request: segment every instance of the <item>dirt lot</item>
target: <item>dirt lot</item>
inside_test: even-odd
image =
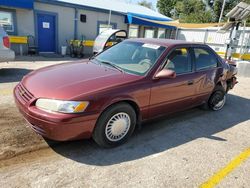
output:
[[[42,137],[36,135],[27,125],[25,121],[19,113],[15,106],[14,101],[12,94],[13,89],[17,83],[21,80],[24,75],[35,69],[51,65],[58,63],[65,63],[73,60],[69,58],[61,59],[56,59],[52,58],[53,61],[46,61],[47,59],[40,57],[38,61],[32,61],[38,57],[25,57],[25,61],[21,60],[15,62],[5,63],[0,63],[0,126],[0,160],[3,159],[12,157],[18,154],[24,153],[46,147],[48,147],[47,143],[43,139]]]
[[[197,187],[209,180],[215,186],[218,182],[218,187],[250,187],[250,154],[246,149],[250,148],[250,78],[239,78],[240,83],[229,93],[227,103],[223,110],[217,112],[203,111],[199,109],[193,109],[174,116],[148,123],[143,126],[141,131],[137,131],[127,144],[114,149],[101,149],[91,140],[60,143],[48,143],[41,137],[32,132],[15,108],[11,91],[18,81],[30,70],[56,63],[62,62],[57,59],[53,62],[18,62],[0,65],[0,158],[12,157],[17,154],[26,153],[10,159],[0,161],[0,185],[6,187],[115,187]],[[219,176],[212,177],[219,171]],[[233,160],[238,157],[237,163]]]

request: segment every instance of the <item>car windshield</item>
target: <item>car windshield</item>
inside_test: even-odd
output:
[[[108,49],[95,57],[94,59],[101,63],[104,63],[108,65],[113,64],[115,68],[116,67],[124,71],[132,74],[141,75],[145,75],[153,66],[166,48],[166,47],[161,46],[153,44],[144,43],[138,42],[124,41]]]

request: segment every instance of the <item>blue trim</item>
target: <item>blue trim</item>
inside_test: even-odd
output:
[[[156,21],[172,21],[172,19],[170,18],[166,18],[168,17],[164,18],[151,16],[141,14],[133,13],[128,12],[127,15],[128,19],[130,20],[135,16],[136,17],[148,19]]]
[[[97,21],[97,36],[100,34],[99,31],[100,24],[108,24],[108,21]],[[113,29],[117,29],[117,23],[112,22],[109,24],[113,26],[112,27]]]
[[[8,35],[17,35],[18,34],[17,19],[16,14],[16,10],[15,9],[11,9],[5,8],[0,7],[0,11],[8,12],[12,14],[13,21],[14,31],[12,32],[6,31]]]
[[[165,25],[161,24],[153,23],[155,22],[150,22],[150,20],[148,21],[135,17],[131,16],[133,15],[127,15],[129,16],[125,16],[125,23],[139,25],[154,27],[165,28],[169,29],[173,29],[177,27]]]
[[[22,8],[29,9],[33,9],[34,1],[35,0],[1,0],[0,3],[0,5],[4,6],[13,7]]]
[[[35,31],[35,38],[37,46],[38,44],[38,27],[37,18],[38,14],[45,14],[55,16],[55,23],[56,21],[55,26],[56,24],[55,33],[56,31],[55,36],[56,34],[55,41],[55,45],[56,53],[59,53],[59,49],[58,36],[58,13],[45,11],[39,10],[34,10],[34,17],[35,25],[34,23]]]

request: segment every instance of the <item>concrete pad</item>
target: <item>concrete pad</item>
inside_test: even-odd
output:
[[[250,77],[250,62],[248,61],[237,61],[238,75],[238,76],[245,77]]]

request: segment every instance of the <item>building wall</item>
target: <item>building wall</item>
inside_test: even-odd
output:
[[[98,22],[107,23],[108,23],[109,15],[108,13],[99,12],[86,10],[80,9],[78,9],[78,31],[77,29],[78,34],[78,38],[81,39],[81,36],[85,36],[83,37],[88,40],[93,40],[97,37],[98,33]],[[116,25],[117,27],[117,29],[123,29],[127,30],[127,24],[124,23],[124,19],[125,19],[123,15],[117,15],[111,14],[111,23]],[[87,19],[86,18],[86,23],[82,23],[80,20],[80,15],[82,14],[86,15]],[[87,54],[91,54],[93,49],[91,48],[93,47],[85,47],[85,51]]]
[[[13,9],[16,13],[17,31],[17,35],[22,36],[33,35],[37,40],[36,17],[36,13],[42,12],[47,13],[45,12],[57,14],[58,21],[57,36],[57,52],[61,53],[61,46],[67,45],[66,40],[70,40],[75,38],[75,15],[77,11],[77,38],[80,39],[83,37],[87,40],[93,40],[97,37],[99,29],[99,24],[103,23],[107,24],[109,19],[109,11],[88,10],[81,8],[68,7],[57,5],[38,2],[34,2],[34,10],[22,9]],[[113,12],[111,15],[111,24],[115,24],[116,28],[119,29],[128,30],[128,24],[125,23],[125,15],[119,14]],[[144,37],[144,26],[140,26],[139,33],[139,37]],[[85,54],[92,54],[92,47],[85,47]],[[86,22],[84,23],[80,21],[80,14],[86,15]],[[19,46],[14,44],[13,44],[12,48],[19,54]],[[27,47],[24,46],[24,54],[27,50]]]
[[[33,35],[33,36],[35,35],[34,26],[34,17],[33,10],[21,9],[13,9],[11,10],[15,11],[15,19],[17,19],[13,22],[15,22],[15,29],[16,33],[12,34],[11,32],[10,35],[13,35],[22,36]],[[12,44],[11,47],[11,49],[15,51],[18,55],[20,53],[20,49],[18,44]],[[26,52],[27,50],[27,45],[23,45],[23,52]]]
[[[34,9],[39,11],[43,11],[57,13],[58,15],[58,51],[60,51],[60,47],[64,45],[66,45],[66,40],[68,40],[74,38],[74,22],[75,12],[74,8],[63,7],[61,6],[52,5],[41,3],[35,2],[34,5]]]
[[[22,36],[33,35],[33,36],[35,35],[34,26],[34,17],[33,10],[20,9],[16,9],[17,28],[17,32],[18,36]]]
[[[34,8],[35,10],[53,12],[58,14],[58,50],[60,53],[60,47],[64,45],[67,45],[66,40],[74,39],[75,17],[75,9],[73,8],[59,6],[55,5],[51,5],[42,3],[37,3],[36,1]],[[78,14],[77,15],[77,22],[78,26],[77,29],[77,33],[78,39],[79,39],[83,38],[81,36],[88,40],[94,40],[98,34],[98,22],[108,22],[109,14],[107,13],[92,11],[81,9],[77,9]],[[115,23],[119,29],[127,29],[127,24],[124,23],[124,16],[120,15],[112,15],[111,18],[111,23]],[[87,15],[87,19],[86,23],[82,23],[80,20],[80,15],[83,14]],[[85,48],[85,53],[92,53],[92,48],[88,47]]]
[[[142,38],[144,37],[144,28],[145,30],[144,26],[139,26],[139,36],[137,37]]]
[[[107,22],[108,24],[109,14],[100,12],[91,11],[80,9],[78,11],[78,36],[84,35],[86,38],[90,40],[94,40],[98,34],[97,32],[98,22],[98,21],[103,22]],[[115,23],[117,25],[117,29],[127,29],[127,24],[124,23],[124,16],[111,14],[111,23]],[[85,23],[80,22],[80,16],[81,14],[85,14],[87,17],[87,22]]]

